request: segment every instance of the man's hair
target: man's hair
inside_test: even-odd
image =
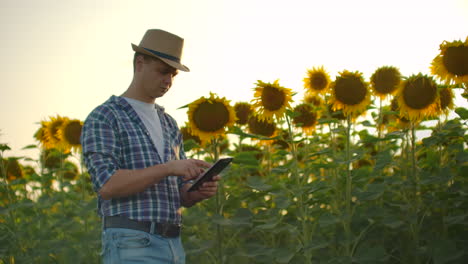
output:
[[[142,56],[144,61],[146,62],[150,62],[152,60],[156,61],[159,60],[158,58],[147,55],[142,53],[136,52],[135,51],[133,62],[133,70],[135,73],[136,59],[138,56]]]

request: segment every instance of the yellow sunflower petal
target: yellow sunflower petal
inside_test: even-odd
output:
[[[308,104],[299,104],[292,110],[298,114],[298,115],[294,116],[292,120],[293,124],[294,124],[302,129],[306,134],[310,135],[315,131],[315,127],[317,123],[318,118],[317,116],[317,112],[315,111],[314,110],[312,106]]]
[[[258,86],[253,90],[255,90],[253,102],[253,106],[261,120],[272,120],[275,116],[278,120],[282,119],[287,108],[290,108],[290,103],[292,100],[292,93],[291,89],[280,86],[278,80],[276,80],[272,83],[266,83],[259,80],[256,84]]]
[[[80,137],[83,125],[83,122],[77,119],[66,119],[62,124],[57,132],[58,133],[58,137],[62,143],[63,148],[77,151],[81,149]]]
[[[47,121],[47,126],[44,132],[44,137],[46,138],[46,142],[47,142],[46,148],[50,149],[51,148],[56,148],[63,151],[67,151],[66,144],[64,144],[63,140],[62,142],[59,136],[59,132],[58,132],[63,123],[67,121],[69,119],[68,118],[58,115],[55,117],[50,117],[50,121],[48,123]]]
[[[314,67],[311,69],[307,70],[307,77],[303,78],[304,86],[307,90],[308,88],[308,92],[314,93],[322,93],[322,94],[327,92],[331,83],[331,80],[328,73],[325,70],[323,66],[319,67]]]
[[[331,100],[333,105],[333,110],[342,110],[345,116],[351,115],[352,116],[356,116],[364,113],[370,103],[370,94],[368,90],[368,83],[365,82],[362,73],[358,72],[352,72],[345,70],[342,72],[340,72],[335,81],[331,84],[332,92],[332,96]]]
[[[460,40],[450,42],[444,41],[440,46],[440,53],[433,60],[430,67],[431,73],[438,77],[441,81],[445,81],[447,83],[453,82],[458,83],[468,82],[468,36],[464,42]]]
[[[192,134],[198,136],[203,141],[209,141],[213,137],[225,134],[227,129],[235,124],[236,118],[235,112],[232,106],[230,106],[229,101],[224,98],[220,98],[211,92],[209,98],[202,97],[195,101],[189,104],[188,115],[189,122]]]
[[[403,81],[397,93],[398,102],[401,115],[412,121],[420,121],[425,118],[436,114],[438,105],[437,103],[438,95],[437,85],[433,78],[419,73],[419,74],[410,76],[410,77]]]
[[[376,95],[383,99],[388,95],[391,95],[395,93],[401,82],[401,76],[400,72],[396,67],[388,66],[384,66],[377,69],[372,75],[370,81],[371,87]]]

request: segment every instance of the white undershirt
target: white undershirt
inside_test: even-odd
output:
[[[161,123],[159,117],[159,116],[154,104],[144,102],[137,100],[131,98],[123,97],[133,108],[143,122],[148,131],[153,142],[156,147],[157,151],[159,154],[162,161],[164,161],[164,140]]]

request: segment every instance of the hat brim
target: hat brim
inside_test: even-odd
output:
[[[190,70],[188,67],[179,63],[166,58],[161,57],[154,54],[150,52],[145,49],[138,46],[132,43],[132,49],[136,52],[140,53],[153,57],[157,58],[164,62],[170,66],[180,70],[182,71],[189,72]]]

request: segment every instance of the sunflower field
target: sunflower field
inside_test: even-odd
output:
[[[324,263],[468,263],[468,137],[466,133],[468,118],[468,38],[464,41],[443,42],[431,66],[431,75],[417,74],[402,76],[396,66],[381,66],[367,79],[361,72],[344,70],[332,79],[323,65],[306,70],[304,81],[304,97],[294,101],[294,89],[282,87],[278,80],[270,82],[260,80],[254,83],[252,101],[234,103],[213,93],[186,105],[188,121],[181,129],[188,156],[213,162],[224,155],[234,157],[233,164],[223,172],[216,197],[183,210],[184,222],[182,237],[187,255],[187,263]],[[91,187],[90,177],[82,163],[79,138],[83,121],[56,116],[42,122],[34,137],[38,144],[25,147],[41,149],[39,158],[8,157],[9,145],[0,144],[0,263],[100,263],[100,220],[96,213],[96,197]],[[455,104],[456,91],[461,92],[464,106]]]

